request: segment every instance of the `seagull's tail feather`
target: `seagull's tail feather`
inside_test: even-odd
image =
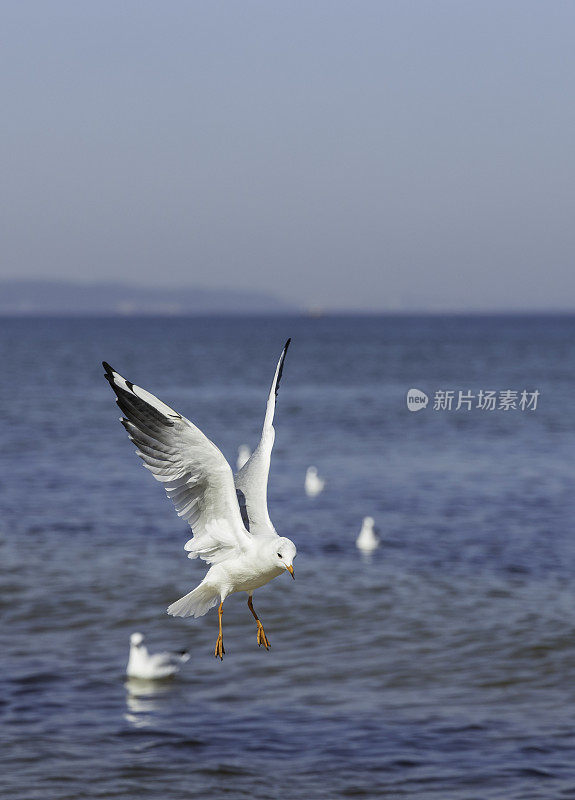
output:
[[[184,617],[190,616],[197,617],[203,616],[221,600],[219,591],[213,586],[202,582],[198,587],[170,605],[167,610],[170,615]]]

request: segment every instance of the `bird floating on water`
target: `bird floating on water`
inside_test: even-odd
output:
[[[211,566],[204,578],[196,588],[169,606],[168,613],[174,616],[202,616],[218,603],[219,631],[214,654],[222,660],[224,653],[222,626],[223,603],[228,595],[240,591],[248,593],[248,606],[257,623],[257,644],[268,650],[270,644],[252,603],[253,591],[286,571],[294,578],[293,562],[297,549],[290,539],[278,535],[270,519],[267,506],[267,486],[271,456],[275,435],[273,424],[276,401],[286,353],[290,342],[289,338],[280,356],[268,397],[261,439],[248,461],[234,478],[231,468],[221,452],[194,424],[147,391],[126,380],[104,361],[105,375],[116,395],[116,401],[125,416],[121,420],[146,467],[163,484],[179,515],[190,524],[193,534],[184,546],[189,558],[201,558]]]
[[[314,497],[320,494],[323,490],[325,486],[325,480],[319,476],[316,466],[309,466],[306,472],[305,483],[305,490],[308,497]]]
[[[361,529],[356,541],[356,546],[361,550],[365,552],[370,552],[377,548],[379,544],[379,539],[376,534],[374,528],[374,519],[370,516],[365,516],[363,520]]]
[[[249,459],[251,455],[251,450],[249,446],[245,444],[241,444],[238,449],[238,454],[237,458],[236,465],[238,472],[246,464]]]
[[[189,660],[190,656],[185,650],[179,653],[162,652],[151,654],[144,643],[144,635],[138,632],[133,632],[130,637],[130,650],[126,673],[128,677],[144,680],[158,680],[171,677],[179,672],[181,665]]]

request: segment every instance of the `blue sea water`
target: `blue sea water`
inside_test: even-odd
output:
[[[527,800],[575,797],[575,487],[574,316],[416,317],[390,316],[355,318],[216,318],[0,319],[0,612],[0,796],[16,800],[75,800],[79,798],[266,798],[326,800],[349,797],[457,800]],[[188,531],[129,443],[100,364],[103,359],[193,420],[234,463],[238,444],[257,442],[274,365],[287,336],[293,337],[278,402],[268,505],[277,530],[297,543],[296,582],[284,575],[254,594],[254,602],[273,647],[268,653],[257,647],[255,626],[242,594],[227,598],[224,617],[225,660],[214,660],[217,614],[195,620],[170,618],[164,608],[199,582],[206,567],[184,557]],[[191,657],[176,680],[143,685],[125,679],[129,634],[144,631],[152,649],[189,649]],[[458,391],[539,391],[536,409],[455,410]],[[373,515],[383,543],[370,558],[354,547],[363,515]],[[311,500],[303,491],[305,469],[312,463],[326,480],[325,492]],[[407,410],[406,393],[412,387],[429,394],[429,405],[415,414]],[[438,390],[456,393],[452,410],[433,410]]]

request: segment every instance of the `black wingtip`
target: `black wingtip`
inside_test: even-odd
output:
[[[291,336],[286,342],[283,349],[282,354],[280,358],[280,363],[275,389],[275,396],[277,399],[279,388],[280,382],[282,377],[285,358],[288,349],[291,341]]]
[[[114,370],[107,362],[103,361],[102,365],[105,371],[105,376],[104,376],[111,386],[114,387]]]

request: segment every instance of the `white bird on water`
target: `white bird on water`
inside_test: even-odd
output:
[[[240,591],[248,593],[248,606],[257,623],[257,642],[267,650],[270,644],[252,603],[253,591],[286,571],[294,577],[293,562],[297,549],[291,540],[278,535],[270,519],[267,506],[267,485],[271,456],[275,435],[273,421],[277,394],[289,343],[288,338],[278,362],[268,398],[261,440],[250,458],[234,479],[230,466],[218,448],[191,422],[145,390],[124,379],[105,362],[106,377],[117,396],[117,403],[125,416],[121,420],[146,467],[163,486],[176,507],[177,513],[190,524],[194,535],[184,544],[189,558],[201,558],[211,565],[200,585],[168,607],[168,613],[175,616],[202,616],[219,603],[219,632],[214,654],[222,660],[224,653],[222,626],[223,603],[228,595]]]
[[[377,548],[379,544],[379,539],[376,534],[374,528],[374,519],[370,516],[365,516],[363,520],[361,529],[356,541],[356,546],[361,550],[365,552],[370,552]]]
[[[144,635],[138,632],[133,632],[130,637],[130,647],[129,658],[126,670],[127,677],[145,680],[157,680],[171,677],[179,671],[181,665],[189,660],[189,654],[185,651],[178,653],[163,652],[150,654],[144,642]]]
[[[319,477],[317,469],[315,466],[309,466],[306,472],[305,481],[305,488],[306,494],[310,497],[314,497],[320,494],[323,490],[325,486],[325,480]]]
[[[245,444],[241,444],[238,449],[238,454],[236,462],[236,466],[238,471],[242,469],[249,459],[251,455],[251,450],[249,446]]]

